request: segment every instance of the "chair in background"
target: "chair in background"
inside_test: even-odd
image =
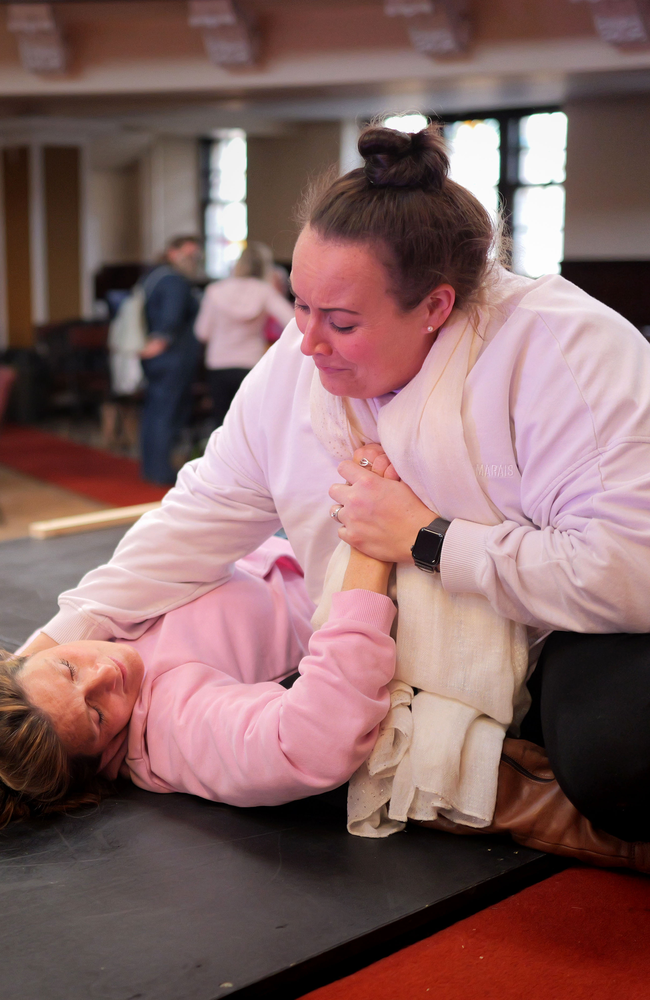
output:
[[[14,369],[8,366],[0,365],[0,427],[1,427],[8,404],[11,390],[16,378],[16,373]],[[0,523],[4,522],[4,514],[0,505]]]
[[[6,365],[0,365],[0,426],[2,424],[9,400],[11,390],[16,378],[16,373],[14,369]]]

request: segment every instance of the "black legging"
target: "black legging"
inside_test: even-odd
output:
[[[650,634],[612,634],[604,635],[555,632],[547,640],[538,665],[529,683],[533,704],[522,726],[521,736],[544,746],[559,784],[569,799],[596,827],[628,841],[650,841]]]
[[[221,426],[243,379],[249,373],[249,369],[239,368],[229,368],[225,369],[208,369],[209,384],[213,400],[213,415],[216,428]]]

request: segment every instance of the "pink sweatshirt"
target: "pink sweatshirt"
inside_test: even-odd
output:
[[[283,328],[294,316],[293,306],[269,283],[255,278],[238,278],[232,277],[209,285],[206,289],[195,325],[195,335],[201,341],[207,343],[206,364],[207,369],[242,368],[251,369],[262,357],[268,345],[263,335],[264,326],[268,316],[274,317]]]
[[[396,609],[386,596],[360,590],[335,594],[329,622],[310,638],[313,607],[289,544],[275,538],[236,565],[231,581],[160,618],[145,634],[132,643],[145,661],[144,682],[129,725],[126,763],[135,784],[155,792],[184,792],[239,806],[273,805],[328,790],[345,782],[368,755],[374,744],[377,727],[389,708],[387,685],[395,669],[395,646],[389,634]],[[302,676],[289,691],[276,681],[298,669]]]

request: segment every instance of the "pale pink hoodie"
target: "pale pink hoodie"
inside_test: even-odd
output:
[[[395,645],[389,634],[396,609],[386,596],[358,589],[334,595],[329,622],[311,636],[310,618],[314,607],[307,595],[299,567],[288,543],[274,537],[251,555],[237,563],[232,580],[160,618],[144,635],[130,643],[141,655],[145,665],[144,681],[128,729],[128,740],[116,740],[101,762],[113,777],[124,763],[134,783],[155,792],[184,792],[239,806],[273,805],[332,789],[347,781],[373,748],[378,725],[390,707],[387,686],[395,670]],[[302,675],[288,691],[276,681],[298,669]]]
[[[205,364],[208,369],[221,369],[236,368],[251,369],[262,357],[268,346],[263,334],[264,325],[270,315],[283,327],[294,317],[294,308],[271,284],[256,278],[249,277],[243,278],[231,277],[207,286],[195,325],[195,335],[201,341],[207,343]]]

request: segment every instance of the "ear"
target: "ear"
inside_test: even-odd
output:
[[[436,331],[446,322],[454,307],[455,303],[455,290],[450,284],[441,284],[434,289],[424,300],[424,304],[426,308],[426,320],[427,332],[432,332],[429,327]]]

